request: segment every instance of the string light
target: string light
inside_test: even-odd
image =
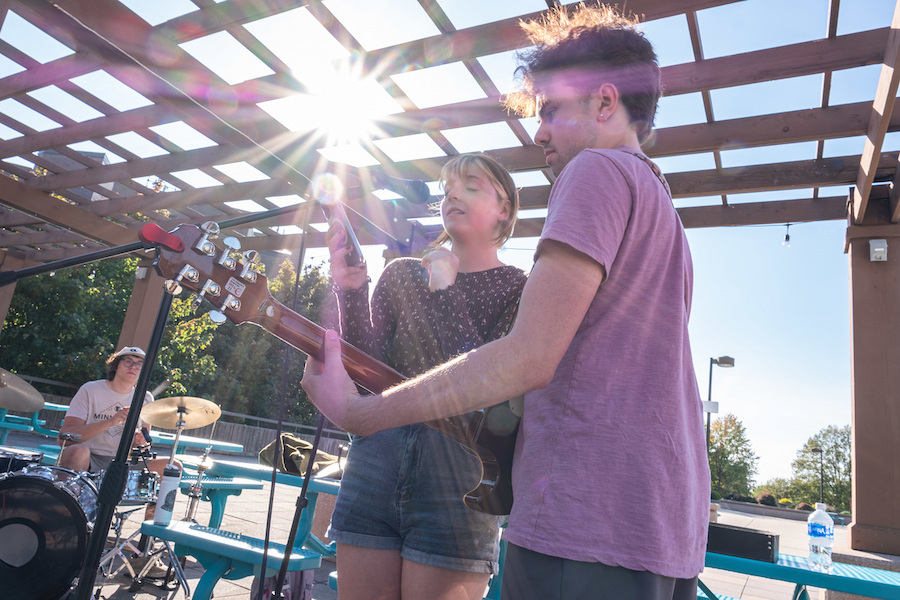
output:
[[[789,233],[790,223],[786,223],[786,232],[782,245],[786,247],[790,247],[790,235]]]

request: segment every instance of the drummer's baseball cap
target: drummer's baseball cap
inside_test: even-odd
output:
[[[137,347],[125,347],[116,354],[116,358],[120,358],[126,356],[138,356],[143,358],[147,355],[141,348]]]

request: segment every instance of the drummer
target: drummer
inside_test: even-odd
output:
[[[116,454],[136,385],[144,362],[145,352],[139,347],[124,347],[107,360],[107,378],[85,383],[74,396],[67,411],[60,433],[81,434],[81,442],[74,444],[66,443],[59,465],[77,471],[88,471],[94,473],[107,469]],[[147,467],[161,476],[168,461],[167,457],[147,460]],[[148,442],[140,430],[133,434],[132,447],[146,446]],[[155,504],[148,504],[146,514],[148,520],[153,515]],[[144,399],[144,405],[154,400],[148,391]],[[150,428],[149,423],[141,422],[140,427]],[[63,445],[62,440],[58,438],[58,444]]]

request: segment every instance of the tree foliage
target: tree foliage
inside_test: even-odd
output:
[[[290,346],[266,331],[249,323],[238,326],[228,322],[220,326],[212,340],[211,351],[219,366],[216,378],[197,388],[198,395],[212,399],[226,410],[268,418],[277,418],[284,376],[285,353]],[[297,312],[316,323],[333,324],[335,308],[328,281],[318,266],[306,266],[303,271],[297,296]],[[285,398],[285,421],[312,424],[318,413],[308,400],[300,385],[306,357],[298,351],[291,348]],[[286,260],[282,265],[277,276],[269,281],[269,289],[275,299],[291,307],[294,288],[295,270],[291,262]]]
[[[712,491],[722,497],[730,495],[748,495],[752,486],[756,470],[757,458],[752,448],[743,425],[733,414],[728,414],[712,422],[710,433],[710,452],[709,456],[711,476]]]
[[[850,425],[842,427],[829,426],[810,438],[798,452],[792,464],[792,475],[790,479],[774,478],[755,488],[754,493],[768,491],[780,499],[786,498],[791,500],[791,504],[796,505],[802,502],[813,504],[820,501],[820,476],[826,504],[839,511],[850,510],[851,500],[851,434]],[[823,449],[823,454],[812,452],[813,447]]]
[[[0,367],[24,374],[59,381],[78,384],[105,376],[105,360],[114,351],[133,286],[136,258],[102,261],[23,279],[17,283],[0,339]],[[46,389],[58,393],[58,389]]]
[[[101,261],[20,280],[17,285],[0,339],[0,367],[19,373],[76,385],[105,377],[105,361],[115,350],[134,283],[136,258]],[[173,299],[157,362],[151,377],[151,388],[168,377],[171,382],[165,395],[203,396],[221,405],[223,410],[276,419],[287,344],[263,330],[248,324],[237,327],[229,322],[217,328],[206,316],[210,305],[192,311],[190,297],[185,293]],[[320,267],[305,267],[299,285],[297,311],[313,321],[333,326],[336,320],[333,295]],[[311,423],[317,413],[300,387],[305,356],[293,349],[287,380],[285,420],[303,423]],[[268,283],[274,297],[290,307],[296,273],[290,261],[285,261],[276,277]],[[37,386],[44,391],[59,393],[59,388]]]
[[[810,438],[798,452],[792,464],[793,481],[799,497],[811,504],[819,501],[820,477],[824,494],[825,503],[839,510],[850,510],[851,498],[851,427],[847,425],[843,427],[828,426]],[[821,454],[813,452],[814,447],[822,450]]]

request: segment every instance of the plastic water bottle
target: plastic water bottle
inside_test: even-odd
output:
[[[157,503],[153,518],[154,524],[166,526],[170,523],[172,516],[180,482],[181,471],[176,465],[167,465],[164,470],[159,489]]]
[[[811,570],[829,574],[833,573],[832,552],[834,537],[833,519],[826,513],[826,505],[822,503],[816,503],[816,509],[808,518],[808,532],[809,554],[808,563]]]

